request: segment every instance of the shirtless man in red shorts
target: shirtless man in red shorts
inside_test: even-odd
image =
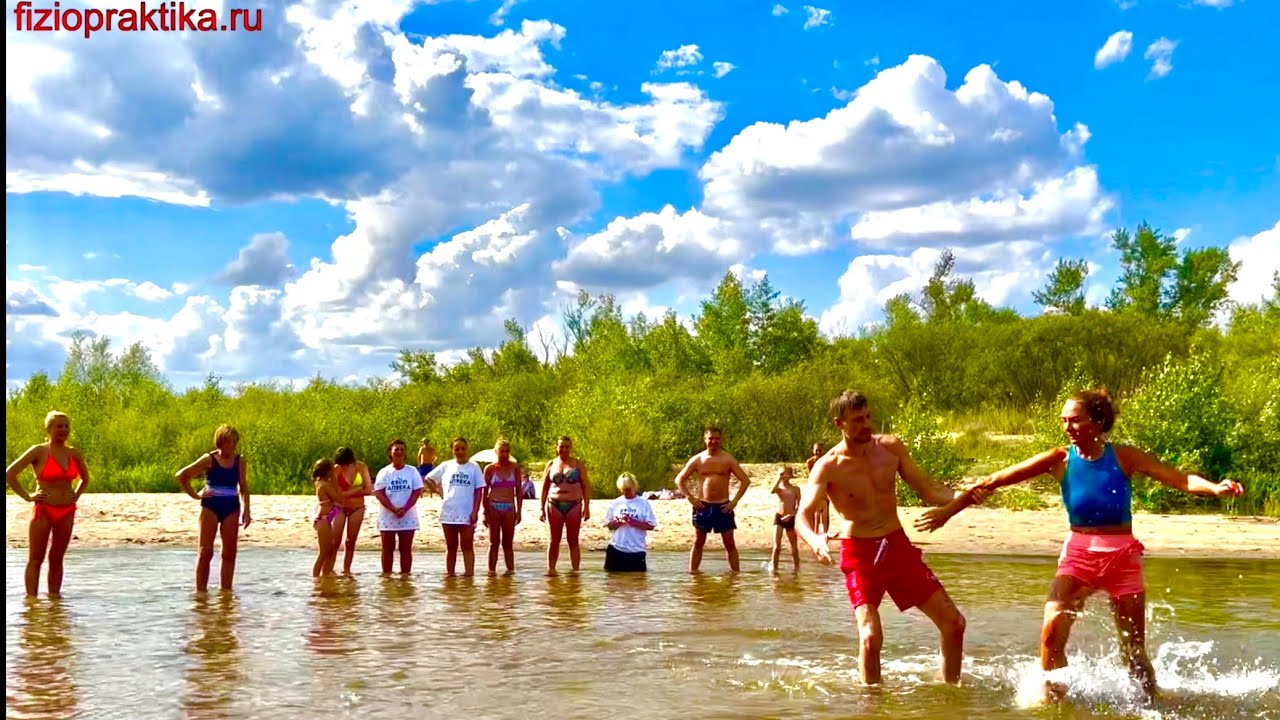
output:
[[[881,682],[880,653],[883,642],[879,605],[887,592],[902,613],[916,606],[940,629],[944,681],[959,683],[966,621],[931,570],[924,564],[921,551],[908,540],[897,513],[896,480],[900,476],[927,504],[942,505],[950,502],[958,495],[953,490],[931,480],[913,461],[901,440],[891,435],[873,435],[866,396],[847,390],[831,402],[831,415],[843,441],[817,460],[805,486],[801,508],[797,515],[797,531],[822,563],[832,564],[826,535],[813,528],[813,513],[827,500],[844,519],[840,535],[842,549],[840,561],[860,636],[859,666],[862,682],[873,685]],[[989,491],[970,489],[963,492],[986,495]]]

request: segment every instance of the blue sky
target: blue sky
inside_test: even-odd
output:
[[[628,311],[692,313],[726,270],[754,280],[764,273],[834,335],[877,321],[884,298],[921,285],[939,251],[950,246],[985,298],[1033,314],[1030,296],[1061,255],[1093,263],[1089,298],[1100,300],[1118,272],[1104,235],[1146,219],[1189,246],[1222,245],[1245,264],[1232,298],[1253,302],[1265,292],[1280,255],[1280,62],[1264,42],[1280,22],[1280,6],[1261,0],[1091,0],[1074,3],[853,3],[660,2],[621,7],[600,2],[267,2],[262,33],[77,35],[17,31],[10,1],[7,34],[6,379],[11,386],[39,370],[57,371],[74,330],[106,335],[119,347],[141,340],[179,388],[215,372],[230,380],[329,378],[355,381],[385,373],[397,347],[420,347],[454,357],[468,346],[495,344],[507,316],[544,335],[557,334],[559,310],[580,289],[615,293]]]

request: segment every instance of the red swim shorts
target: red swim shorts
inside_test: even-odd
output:
[[[1068,575],[1096,590],[1105,590],[1111,598],[1115,598],[1142,593],[1144,588],[1142,554],[1144,550],[1143,545],[1131,535],[1092,535],[1073,532],[1065,542],[1058,561],[1057,575]]]
[[[841,569],[845,574],[850,601],[855,609],[863,605],[878,607],[887,592],[901,612],[921,605],[944,586],[922,560],[922,551],[911,543],[904,530],[899,529],[885,536],[874,538],[842,538]]]

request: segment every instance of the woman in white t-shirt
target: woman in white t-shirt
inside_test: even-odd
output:
[[[471,577],[474,573],[475,558],[474,549],[474,534],[485,486],[484,474],[477,465],[469,460],[468,440],[460,437],[454,439],[451,444],[453,459],[437,466],[427,475],[427,480],[443,497],[440,513],[440,519],[446,542],[446,570],[448,576],[455,576],[457,553],[461,545],[464,562],[464,576]]]
[[[417,469],[406,464],[406,443],[398,437],[388,445],[388,454],[391,464],[382,468],[377,474],[374,484],[375,495],[381,506],[378,526],[381,536],[381,562],[383,575],[390,575],[397,543],[400,551],[400,572],[405,575],[410,574],[412,563],[412,544],[414,535],[419,526],[416,503],[423,491],[423,480]]]
[[[617,486],[623,495],[610,502],[605,517],[607,528],[613,532],[606,550],[604,569],[609,572],[646,572],[647,533],[656,528],[656,517],[648,500],[637,494],[637,481],[631,473],[624,473],[618,478]]]

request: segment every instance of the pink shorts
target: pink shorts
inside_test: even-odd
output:
[[[1137,594],[1144,591],[1142,556],[1145,547],[1132,535],[1095,535],[1073,532],[1064,543],[1058,562],[1057,575],[1071,576],[1096,590],[1104,590],[1113,598]]]
[[[902,529],[878,538],[842,538],[841,569],[846,575],[846,584],[851,604],[855,609],[862,605],[878,607],[887,592],[901,612],[922,604],[943,587],[939,580],[923,561],[921,550],[912,544]]]

